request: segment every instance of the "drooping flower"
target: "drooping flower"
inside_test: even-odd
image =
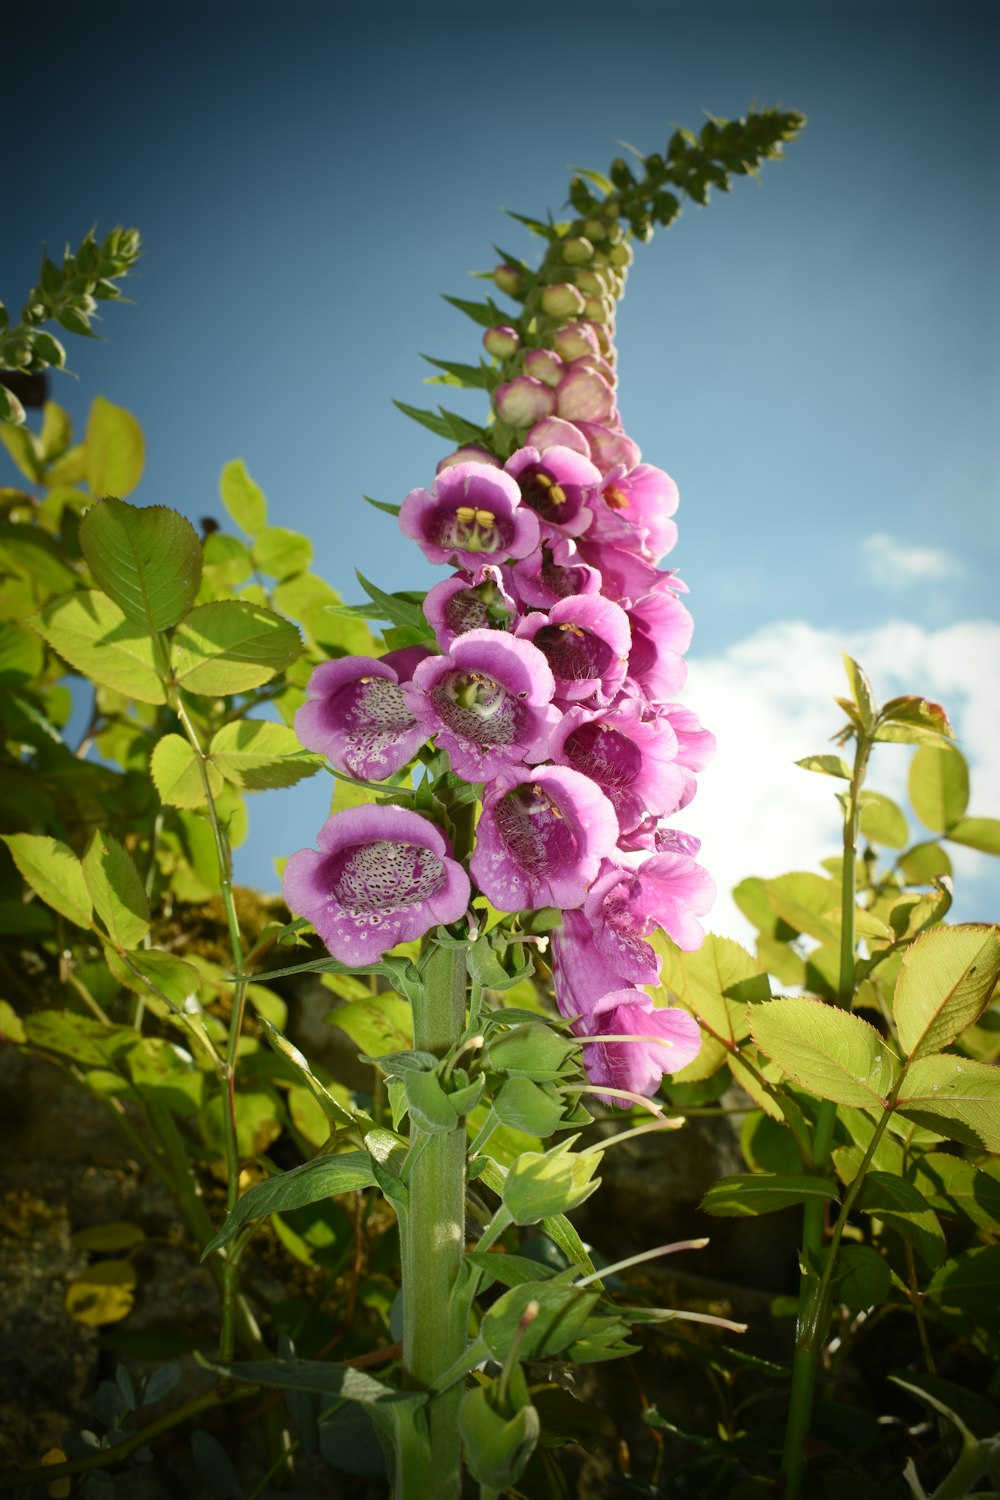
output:
[[[648,464],[638,464],[631,469],[613,470],[607,475],[594,505],[594,518],[589,538],[638,555],[655,564],[674,547],[677,537],[677,527],[673,519],[679,500],[678,489],[674,480],[662,470]]]
[[[604,423],[610,422],[615,417],[615,397],[613,388],[598,371],[587,368],[585,360],[573,363],[556,388],[556,414],[560,417],[574,422],[580,420]]]
[[[526,351],[523,357],[523,366],[525,373],[552,387],[557,386],[563,374],[564,367],[562,359],[554,351],[544,348],[535,348]]]
[[[582,701],[596,694],[607,703],[614,697],[625,675],[632,636],[626,614],[617,604],[599,595],[561,599],[547,614],[535,613],[524,616],[517,626],[517,634],[538,646],[546,657],[556,680],[556,698],[569,701]]]
[[[456,637],[447,655],[430,657],[417,668],[411,684],[405,689],[407,701],[427,737],[436,736],[438,747],[448,751],[454,773],[472,783],[490,780],[513,768],[546,757],[548,738],[561,715],[551,704],[555,682],[542,652],[528,642],[502,632],[476,629]]]
[[[544,766],[500,777],[486,792],[470,868],[474,881],[496,908],[509,912],[552,905],[567,910],[581,904],[603,858],[612,851],[617,835],[617,818],[611,804],[592,780],[567,767]]]
[[[303,746],[326,756],[335,768],[363,780],[382,781],[401,769],[417,752],[427,737],[404,698],[401,684],[410,678],[416,665],[430,653],[424,647],[407,647],[377,659],[350,655],[323,663],[313,672],[308,685],[308,699],[295,716],[294,729]]]
[[[309,920],[333,956],[347,965],[372,964],[397,943],[417,939],[436,925],[457,921],[469,907],[470,882],[462,866],[451,857],[451,847],[441,830],[414,811],[393,806],[368,806],[335,813],[320,830],[317,849],[300,850],[287,863],[283,883],[284,898],[292,912]]]
[[[428,591],[422,608],[441,650],[446,651],[457,637],[472,629],[512,630],[521,614],[511,588],[509,571],[505,566],[484,565],[473,573],[462,573],[441,582]]]
[[[551,387],[529,375],[518,375],[508,382],[497,387],[493,397],[495,409],[501,420],[516,428],[527,427],[544,417],[552,414],[555,409],[555,396]]]
[[[639,699],[620,699],[608,709],[590,710],[574,705],[563,716],[550,738],[549,757],[556,763],[570,765],[595,780],[614,805],[623,835],[636,827],[646,815],[663,816],[676,810],[685,785],[684,772],[676,765],[677,741],[667,722],[644,715],[644,705]]]
[[[607,1085],[611,1094],[609,1102],[616,1103],[613,1091],[620,1090],[648,1097],[655,1095],[663,1075],[677,1073],[697,1056],[701,1042],[701,1034],[695,1017],[677,1007],[657,1007],[647,995],[636,989],[623,989],[606,994],[582,1024],[574,1028],[581,1035],[635,1038],[631,1040],[596,1041],[583,1048],[583,1063],[590,1081],[597,1085]],[[628,1107],[631,1101],[621,1098],[622,1107]]]
[[[672,699],[684,684],[688,672],[682,655],[689,647],[693,631],[691,614],[671,590],[669,578],[661,575],[660,584],[626,608],[632,639],[627,671],[628,678],[651,703]]]
[[[573,423],[552,415],[539,421],[528,432],[525,439],[526,445],[536,449],[541,453],[545,453],[554,447],[565,447],[585,457],[589,456],[589,445],[582,433]]]
[[[530,446],[515,451],[504,467],[518,484],[523,504],[538,516],[543,534],[574,536],[589,528],[591,517],[588,503],[590,496],[601,483],[601,474],[589,460],[569,449],[554,446],[543,455]]]
[[[398,519],[404,535],[416,541],[430,561],[475,570],[484,563],[498,563],[528,555],[539,543],[538,517],[521,504],[519,488],[509,475],[489,465],[473,462],[456,465],[439,473],[431,491],[416,489],[406,496]]]
[[[630,470],[640,462],[641,452],[637,444],[620,429],[603,423],[581,420],[575,423],[587,441],[592,460],[604,475],[608,475],[619,465],[623,465]]]

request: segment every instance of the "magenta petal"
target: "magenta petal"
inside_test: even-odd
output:
[[[677,1073],[697,1056],[701,1040],[698,1024],[690,1014],[678,1008],[657,1008],[641,991],[624,989],[604,995],[586,1024],[576,1028],[586,1034],[633,1035],[637,1040],[598,1042],[584,1047],[584,1065],[592,1083],[645,1096],[654,1095],[664,1073]]]

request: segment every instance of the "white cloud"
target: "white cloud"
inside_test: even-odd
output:
[[[972,767],[971,812],[992,817],[1000,813],[1000,623],[966,622],[935,631],[899,620],[866,632],[842,636],[796,620],[769,625],[718,656],[691,660],[689,679],[681,698],[719,738],[716,760],[699,776],[699,794],[675,822],[703,839],[702,860],[718,882],[719,898],[708,920],[710,927],[746,942],[751,931],[728,893],[746,875],[770,876],[796,869],[816,869],[822,858],[840,851],[840,826],[835,779],[803,771],[792,763],[810,754],[831,752],[830,736],[845,722],[832,697],[848,692],[840,654],[845,649],[866,669],[880,702],[901,693],[919,693],[946,706],[959,742]],[[906,774],[912,751],[902,745],[879,746],[870,768],[868,785],[905,802]],[[998,861],[951,846],[959,899],[965,882],[996,874]],[[958,900],[955,913],[959,920],[989,919],[987,911],[967,910]],[[921,837],[914,819],[913,838]]]
[[[941,580],[960,576],[964,570],[958,559],[944,549],[909,547],[897,542],[886,533],[877,533],[866,538],[862,544],[870,576],[879,584],[887,588],[898,589],[925,580]]]

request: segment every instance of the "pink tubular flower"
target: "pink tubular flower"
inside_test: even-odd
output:
[[[664,1074],[678,1072],[697,1057],[702,1038],[697,1021],[687,1012],[676,1007],[657,1008],[646,994],[634,989],[620,989],[604,996],[583,1024],[574,1029],[586,1036],[635,1037],[631,1040],[597,1041],[583,1048],[584,1067],[592,1083],[648,1097],[654,1095]],[[615,1100],[613,1092],[609,1101],[629,1108],[631,1101],[627,1099]]]
[[[553,414],[555,407],[555,396],[550,386],[528,375],[519,375],[510,381],[497,387],[493,397],[494,407],[501,420],[516,428],[528,427],[540,419]]]
[[[333,814],[318,835],[319,850],[305,849],[293,854],[285,869],[283,887],[285,900],[292,912],[308,919],[333,956],[347,965],[372,964],[397,943],[417,939],[436,925],[457,921],[468,908],[471,882],[460,864],[451,857],[450,845],[439,828],[411,810],[389,806],[367,806]]]
[[[602,858],[611,852],[617,835],[617,820],[612,805],[592,781],[569,768],[546,766],[502,777],[486,792],[470,869],[477,886],[496,908],[508,912],[553,905],[565,910],[581,905]]]
[[[574,536],[589,528],[592,516],[588,506],[590,496],[601,483],[601,474],[589,460],[569,449],[556,446],[548,449],[543,456],[533,447],[524,447],[516,451],[505,464],[505,471],[515,479],[519,487],[522,503],[538,516],[543,533]]]
[[[667,719],[676,735],[678,743],[677,762],[693,771],[700,771],[710,763],[715,754],[716,740],[712,732],[703,728],[697,714],[679,704],[667,703],[659,706],[658,715]]]
[[[583,562],[575,550],[573,542],[566,538],[543,539],[536,552],[515,564],[512,572],[518,595],[524,604],[536,610],[548,610],[561,599],[599,593],[602,587],[602,577],[597,569]]]
[[[472,629],[512,630],[519,615],[518,605],[511,590],[508,569],[487,564],[471,574],[459,574],[436,585],[427,593],[423,608],[441,651],[446,651],[457,637]]]
[[[669,587],[669,581],[661,576],[661,585],[629,606],[626,611],[632,632],[632,644],[628,664],[628,677],[651,703],[672,699],[686,681],[687,670],[682,655],[690,644],[694,624],[689,612]]]
[[[438,474],[432,490],[416,489],[405,497],[398,520],[404,535],[416,541],[431,562],[446,563],[473,570],[487,562],[496,563],[528,555],[538,544],[539,534],[537,516],[520,504],[520,493],[515,482],[501,470],[479,463],[461,463]]]
[[[562,717],[549,742],[549,757],[556,763],[570,765],[596,781],[615,807],[622,835],[632,831],[649,813],[659,818],[676,810],[685,787],[685,774],[675,763],[678,741],[665,721],[644,716],[644,706],[639,699],[621,699],[609,708],[594,711],[572,706]]]
[[[382,781],[402,768],[416,753],[427,737],[406,703],[400,684],[410,678],[417,663],[430,653],[423,647],[408,647],[378,659],[352,656],[330,660],[314,670],[308,685],[308,699],[295,716],[294,729],[301,743],[308,749],[324,754],[335,768],[360,779]]]
[[[672,519],[679,502],[677,485],[669,475],[652,465],[640,464],[626,472],[613,470],[607,475],[599,497],[595,497],[594,519],[589,538],[627,552],[636,553],[654,565],[674,547],[677,537],[677,527]]]
[[[560,714],[551,705],[555,683],[545,658],[536,647],[509,634],[477,628],[454,639],[447,656],[431,656],[418,667],[405,691],[407,701],[427,738],[435,734],[439,748],[448,750],[452,768],[462,779],[474,783],[492,779],[528,761],[545,758],[548,737]]]
[[[556,681],[556,699],[580,701],[596,695],[607,703],[614,697],[624,677],[631,644],[631,634],[627,616],[620,606],[598,594],[575,598],[563,598],[547,614],[535,613],[525,616],[517,626],[517,634],[538,646],[546,656]]]

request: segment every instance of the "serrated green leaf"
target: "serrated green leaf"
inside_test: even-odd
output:
[[[964,756],[955,746],[943,742],[938,745],[922,745],[914,755],[909,769],[908,788],[910,801],[921,822],[934,833],[944,833],[964,816],[969,801],[969,772]]]
[[[985,817],[966,817],[962,816],[949,827],[946,836],[950,841],[993,855],[1000,855],[1000,819]]]
[[[92,903],[81,862],[66,844],[44,835],[15,834],[2,836],[20,873],[28,884],[45,903],[77,926],[89,928],[92,916]]]
[[[749,1217],[780,1210],[796,1204],[819,1200],[836,1201],[838,1197],[837,1185],[824,1178],[804,1174],[752,1173],[728,1176],[713,1184],[701,1201],[700,1210],[715,1217]]]
[[[874,726],[876,715],[876,706],[873,691],[869,679],[858,663],[845,652],[842,658],[847,676],[853,701],[857,709],[860,720],[865,729],[869,730]]]
[[[932,1151],[916,1157],[913,1168],[913,1182],[936,1213],[959,1214],[979,1226],[993,1230],[1000,1228],[1000,1182],[965,1159],[944,1152]]]
[[[838,1254],[836,1275],[833,1285],[833,1298],[855,1312],[861,1312],[880,1305],[888,1297],[892,1283],[889,1265],[878,1251],[867,1245],[843,1245]]]
[[[97,590],[82,590],[53,601],[31,620],[32,627],[76,670],[100,684],[146,704],[158,705],[166,702],[166,693],[157,668],[153,642],[147,632],[127,619],[117,605]]]
[[[893,1000],[893,1011],[900,1043],[910,1057],[919,1058],[942,1049],[978,1020],[1000,976],[1000,928],[983,924],[938,928],[917,939],[904,954]]]
[[[99,830],[93,837],[83,859],[83,872],[94,908],[117,948],[128,949],[137,947],[148,932],[150,924],[149,904],[142,881],[130,856],[117,840]]]
[[[231,518],[248,535],[253,536],[267,525],[267,502],[262,491],[249,475],[243,459],[235,459],[224,465],[220,479],[220,498]]]
[[[292,1210],[317,1202],[334,1195],[353,1191],[374,1185],[375,1181],[370,1158],[366,1151],[355,1150],[336,1155],[318,1157],[300,1166],[254,1185],[239,1200],[220,1230],[205,1247],[204,1256],[228,1244],[242,1224],[273,1213]]]
[[[856,1201],[858,1210],[872,1215],[893,1228],[919,1251],[926,1263],[931,1267],[940,1265],[948,1254],[944,1234],[936,1215],[915,1186],[895,1175],[878,1171],[869,1171]]]
[[[1000,1290],[1000,1245],[990,1245],[963,1252],[950,1259],[935,1272],[928,1290],[930,1297],[944,1308],[969,1312],[981,1319],[994,1322]]]
[[[908,841],[909,831],[905,816],[901,808],[891,799],[883,794],[872,791],[862,791],[860,795],[860,830],[866,839],[893,849],[903,849]]]
[[[840,890],[837,882],[810,871],[796,871],[763,881],[766,894],[774,914],[795,931],[814,938],[822,944],[839,943],[839,925],[827,915],[840,905]]]
[[[809,756],[796,761],[796,765],[809,771],[825,774],[850,781],[852,776],[851,769],[842,757],[830,754],[820,754]]]
[[[224,726],[213,737],[209,750],[211,762],[221,775],[243,789],[252,791],[290,786],[320,770],[324,763],[322,757],[305,753],[293,729],[270,721],[241,719]]]
[[[150,764],[151,775],[161,800],[164,804],[188,809],[206,806],[205,784],[200,770],[203,763],[213,798],[221,791],[223,780],[221,773],[209,759],[200,764],[200,758],[186,739],[178,734],[167,734],[160,739],[154,749]]]
[[[947,1137],[989,1151],[1000,1151],[1000,1067],[945,1053],[917,1059],[909,1065],[899,1093],[897,1108],[906,1118]]]
[[[175,955],[160,950],[139,948],[121,954],[108,946],[104,951],[109,968],[117,980],[127,988],[139,994],[154,994],[157,990],[180,1010],[189,998],[197,995],[201,982],[201,977],[193,965]]]
[[[711,934],[707,935],[701,948],[693,953],[682,952],[663,932],[657,932],[650,939],[664,961],[661,976],[662,987],[676,997],[682,1006],[707,1026],[715,1037],[707,1036],[697,1059],[675,1075],[675,1081],[689,1082],[712,1075],[721,1063],[731,1045],[748,1036],[747,1008],[770,997],[767,977],[761,973],[755,959],[734,940]]]
[[[818,1096],[838,1103],[882,1110],[898,1073],[899,1065],[875,1029],[858,1017],[817,1000],[800,997],[789,997],[753,1007],[750,1013],[750,1028],[757,1046],[792,1079]]]
[[[144,465],[144,441],[141,427],[131,413],[99,396],[91,404],[84,447],[87,485],[94,497],[110,495],[124,497],[135,489],[141,479]]]
[[[280,580],[305,572],[311,565],[313,558],[313,545],[306,536],[285,528],[268,526],[259,530],[255,536],[252,550],[254,560],[261,571]]]
[[[166,506],[136,507],[109,496],[89,510],[80,525],[80,544],[96,582],[129,619],[151,635],[175,625],[193,604],[201,582],[202,546],[191,524]]]
[[[297,628],[265,607],[238,600],[208,602],[194,609],[175,631],[173,643],[173,666],[176,679],[183,688],[198,695],[213,696],[238,693],[261,685],[301,656],[302,646]]]
[[[4,425],[0,427],[0,439],[17,468],[30,483],[39,483],[44,473],[44,454],[38,438],[28,427]]]
[[[14,621],[5,621],[0,624],[0,686],[8,688],[17,685],[23,685],[39,675],[43,668],[45,659],[44,650],[40,640]]]

